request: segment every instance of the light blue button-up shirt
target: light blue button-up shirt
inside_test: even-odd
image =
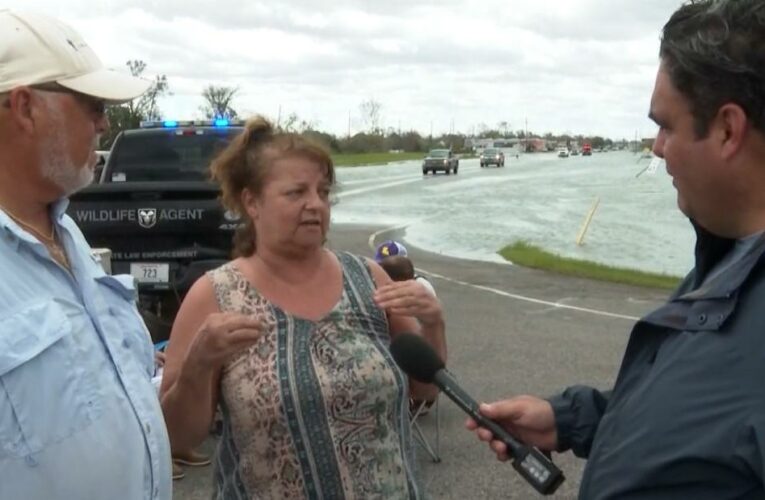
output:
[[[150,380],[154,370],[153,346],[134,304],[135,290],[130,276],[108,276],[90,255],[90,247],[72,220],[64,214],[68,202],[64,199],[52,206],[52,217],[71,263],[71,274],[50,257],[47,248],[0,210],[0,500],[147,500],[171,498],[171,459],[168,438],[156,392]]]

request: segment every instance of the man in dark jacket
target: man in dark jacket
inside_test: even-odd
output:
[[[649,115],[660,126],[653,153],[664,159],[677,191],[679,209],[689,218],[697,231],[696,266],[666,303],[635,324],[613,391],[603,391],[576,385],[547,400],[526,395],[482,406],[481,411],[524,441],[545,450],[570,451],[588,460],[580,488],[581,499],[765,499],[765,306],[765,21],[765,3],[761,0],[706,0],[686,5],[677,10],[664,27],[660,51],[660,63]],[[480,439],[487,441],[502,461],[507,459],[507,448],[484,429],[477,430]],[[471,419],[468,428],[477,428]]]

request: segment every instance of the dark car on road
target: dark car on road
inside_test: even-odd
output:
[[[438,171],[444,171],[448,176],[452,171],[455,175],[458,173],[459,161],[458,157],[454,155],[452,151],[448,149],[432,149],[423,161],[422,168],[423,175],[427,175],[429,171],[434,174]]]
[[[504,152],[499,149],[493,148],[487,148],[481,153],[479,157],[480,167],[487,167],[490,165],[494,165],[498,167],[504,167],[505,159]]]

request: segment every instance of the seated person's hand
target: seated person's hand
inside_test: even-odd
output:
[[[165,354],[164,352],[155,350],[155,363],[156,367],[163,367],[165,363]]]
[[[424,285],[414,280],[405,280],[386,284],[375,290],[374,299],[378,306],[393,314],[415,317],[422,325],[432,325],[443,321],[443,313],[440,302]]]

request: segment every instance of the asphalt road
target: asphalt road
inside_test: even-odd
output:
[[[409,246],[410,254],[419,270],[431,278],[445,311],[449,354],[448,366],[468,392],[480,401],[491,401],[518,394],[550,395],[571,384],[582,383],[605,388],[612,384],[632,325],[637,318],[660,304],[667,295],[666,291],[639,288],[565,277],[510,265],[456,259],[425,252]],[[435,463],[418,447],[420,473],[427,492],[434,499],[532,499],[540,496],[519,477],[509,464],[498,462],[488,448],[463,427],[465,417],[458,408],[442,395],[440,402],[440,463]],[[375,235],[375,241],[404,236],[393,231],[378,232],[378,228],[345,225],[332,228],[329,247],[371,256],[370,236]],[[186,469],[187,477],[174,483],[174,498],[186,500],[209,499],[212,491],[212,468]],[[584,462],[567,452],[553,457],[567,479],[553,498],[575,499]],[[432,438],[435,428],[435,415],[431,413],[419,420],[424,432]],[[203,447],[210,452],[214,442],[211,438]]]

